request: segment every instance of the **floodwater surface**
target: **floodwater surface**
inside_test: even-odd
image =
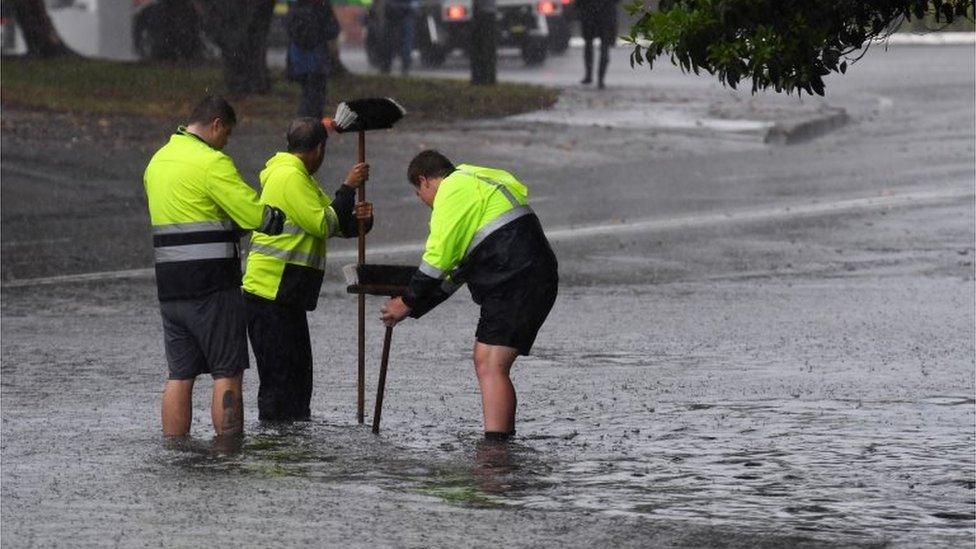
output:
[[[531,188],[531,199],[560,259],[561,294],[531,356],[519,360],[512,374],[519,398],[517,439],[503,446],[482,443],[480,399],[469,357],[478,313],[463,291],[424,318],[396,327],[380,436],[355,423],[355,300],[338,285],[341,253],[354,258],[352,242],[331,241],[327,283],[310,321],[315,367],[312,421],[289,426],[257,423],[255,368],[245,374],[245,437],[214,442],[209,417],[210,380],[198,381],[190,439],[166,442],[160,435],[159,402],[166,369],[152,269],[152,249],[140,178],[148,158],[172,130],[155,120],[92,120],[94,131],[80,132],[75,114],[3,111],[2,299],[0,303],[0,545],[7,547],[742,547],[972,547],[976,541],[976,358],[973,49],[961,47],[874,49],[846,75],[828,78],[828,105],[848,109],[849,124],[804,144],[772,148],[747,131],[631,129],[619,115],[607,129],[521,121],[402,128],[370,136],[371,196],[378,218],[370,236],[370,262],[416,264],[420,256],[409,249],[426,235],[429,211],[414,199],[402,174],[416,151],[436,147],[456,160],[511,169]],[[622,48],[614,56],[609,90],[565,95],[599,113],[650,112],[691,98],[698,115],[748,111],[764,97],[732,93],[710,78],[693,82],[663,62],[652,73],[630,71]],[[280,143],[282,133],[248,123],[247,105],[228,151],[250,182]],[[330,194],[355,156],[356,140],[336,136],[319,179]],[[367,422],[371,409],[383,330],[377,319],[380,299],[368,302]],[[545,69],[518,69],[517,79],[576,82],[579,54],[550,60]],[[820,100],[779,98],[774,113],[817,110]],[[47,285],[35,278],[94,273]],[[636,95],[618,86],[626,81],[641,86]]]
[[[397,327],[381,435],[354,423],[354,350],[329,345],[352,323],[351,307],[312,318],[317,370],[312,422],[267,425],[249,419],[244,440],[213,440],[209,432],[209,381],[199,381],[193,434],[188,440],[166,441],[158,434],[157,410],[162,366],[157,321],[142,310],[153,306],[151,283],[110,290],[104,303],[87,304],[82,290],[8,294],[3,326],[3,542],[18,546],[245,544],[442,545],[505,543],[518,545],[825,546],[961,546],[973,542],[974,504],[973,422],[976,416],[965,331],[973,319],[960,305],[971,281],[939,281],[899,290],[897,284],[847,280],[824,284],[688,284],[603,290],[567,287],[532,357],[521,358],[513,375],[520,397],[519,435],[509,445],[484,443],[480,434],[480,404],[466,343],[474,307],[452,299],[425,322]],[[635,298],[670,322],[649,325],[627,310]],[[707,325],[716,308],[751,308],[757,315],[715,321],[722,329]],[[247,415],[254,419],[255,371],[246,373]],[[950,316],[950,323],[924,321],[931,308]],[[322,297],[325,304],[347,298],[336,288]],[[377,357],[371,353],[368,391],[372,391]],[[818,322],[840,310],[846,311],[843,322]],[[381,326],[370,326],[369,341],[379,341]],[[46,315],[24,314],[42,302]],[[806,310],[810,318],[794,318],[795,309]],[[885,314],[894,303],[904,315]],[[575,321],[585,309],[589,322]]]

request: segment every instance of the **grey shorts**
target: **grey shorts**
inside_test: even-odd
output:
[[[235,377],[249,367],[247,348],[246,323],[240,289],[235,287],[195,299],[164,301],[160,303],[164,335],[165,349],[169,370],[169,380],[192,380],[200,374],[209,373],[215,378]]]

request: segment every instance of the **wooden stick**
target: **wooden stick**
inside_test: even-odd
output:
[[[365,390],[365,294],[360,293],[358,297],[358,357],[357,380],[357,420],[359,424],[364,424]],[[357,222],[358,232],[358,265],[365,264],[365,221],[359,218]],[[358,138],[358,163],[364,163],[366,154],[365,143],[365,131],[359,131]],[[358,187],[358,202],[365,202],[365,181]]]
[[[390,350],[393,327],[387,327],[385,332],[381,362],[379,379],[377,389],[372,427],[372,433],[378,434],[381,417],[385,386]]]

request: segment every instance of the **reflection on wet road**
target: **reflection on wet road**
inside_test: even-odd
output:
[[[659,401],[650,409],[638,400],[601,418],[537,417],[528,429],[552,434],[530,435],[510,444],[485,443],[469,433],[453,437],[442,432],[443,442],[428,450],[400,446],[385,437],[373,437],[365,429],[314,422],[285,427],[263,426],[247,436],[239,452],[202,443],[172,448],[156,461],[155,467],[267,479],[290,476],[316,483],[310,490],[327,489],[330,484],[362,484],[398,494],[390,497],[419,496],[470,508],[527,508],[551,511],[584,511],[644,515],[683,522],[733,526],[758,523],[782,533],[813,533],[819,540],[840,542],[885,540],[951,544],[973,526],[973,478],[971,474],[973,437],[958,437],[957,426],[974,421],[974,398],[939,394],[914,401],[832,401],[776,400],[692,402]],[[599,418],[599,429],[580,429],[579,423]],[[616,365],[628,358],[614,354],[606,358]]]
[[[370,236],[370,261],[403,260],[426,233],[427,214],[402,181],[403,168],[417,149],[437,147],[467,161],[514,168],[544,200],[536,204],[560,261],[560,296],[533,349],[512,371],[519,401],[516,440],[506,447],[482,443],[480,397],[469,362],[478,309],[461,292],[418,322],[404,322],[395,333],[380,437],[355,424],[356,307],[339,282],[338,268],[353,246],[336,242],[318,308],[308,316],[315,361],[311,423],[261,426],[256,420],[257,371],[244,373],[246,436],[241,440],[210,441],[209,380],[198,380],[191,440],[165,442],[159,435],[159,404],[165,361],[155,284],[139,274],[151,270],[151,243],[138,181],[150,149],[95,142],[61,147],[66,129],[54,123],[50,138],[27,131],[49,114],[10,119],[21,131],[4,133],[2,336],[0,545],[7,547],[469,547],[720,547],[725,548],[972,547],[976,538],[974,241],[972,49],[876,51],[850,74],[832,81],[830,103],[850,108],[851,123],[822,138],[788,148],[682,134],[507,123],[376,134],[370,150],[379,178],[370,192],[382,215]],[[230,151],[244,174],[256,174],[278,136],[243,125]],[[367,392],[374,390],[383,326],[367,324]],[[356,140],[336,138],[321,182],[335,181]],[[36,173],[6,173],[10,158],[25,165],[52,164]],[[650,92],[676,80],[673,70],[648,79]],[[47,285],[7,284],[12,278],[49,276]],[[881,112],[872,98],[879,94],[891,99]],[[114,270],[111,276],[73,274]]]
[[[519,360],[513,375],[519,395],[518,438],[508,446],[485,445],[480,438],[479,398],[468,361],[472,306],[463,300],[447,301],[428,323],[407,323],[396,336],[380,437],[354,424],[354,348],[331,346],[354,321],[354,310],[334,305],[347,296],[328,288],[323,299],[331,314],[310,317],[317,361],[312,421],[285,426],[248,421],[243,441],[209,441],[207,381],[198,390],[192,440],[164,443],[157,434],[161,352],[156,318],[144,314],[155,298],[153,284],[140,280],[104,288],[94,302],[82,287],[7,290],[3,311],[3,534],[5,543],[99,545],[106,539],[162,539],[166,545],[184,546],[217,539],[245,545],[343,544],[358,538],[358,545],[458,546],[470,539],[498,539],[511,544],[729,546],[967,545],[973,538],[976,469],[973,458],[976,401],[973,397],[971,279],[937,275],[908,284],[898,273],[915,268],[908,260],[881,277],[853,276],[669,284],[602,289],[567,287],[533,355]],[[246,417],[255,418],[256,371],[246,374]],[[954,248],[925,254],[960,257]],[[212,515],[198,530],[184,527]]]

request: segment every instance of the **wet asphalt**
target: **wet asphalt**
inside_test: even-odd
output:
[[[374,177],[368,192],[378,212],[369,250],[371,261],[414,263],[424,234],[424,212],[401,175],[412,153],[432,145],[461,161],[511,167],[524,181],[560,259],[561,295],[531,357],[520,359],[512,375],[519,395],[518,438],[506,447],[480,442],[480,400],[469,357],[478,312],[463,291],[422,320],[397,327],[380,436],[355,423],[355,305],[339,282],[338,267],[351,259],[354,242],[337,242],[319,307],[310,317],[316,367],[312,422],[275,426],[256,422],[256,370],[245,375],[246,438],[239,444],[211,439],[208,379],[198,383],[191,440],[167,444],[158,433],[158,404],[165,368],[153,282],[140,271],[152,265],[139,175],[146,159],[168,130],[152,127],[133,143],[124,138],[139,131],[110,119],[96,131],[75,131],[71,118],[4,112],[2,141],[0,383],[2,402],[0,542],[11,547],[236,545],[828,547],[971,547],[975,538],[974,278],[974,76],[972,47],[875,50],[844,79],[833,79],[828,103],[849,110],[849,125],[809,142],[780,148],[740,134],[581,127],[511,121],[411,128],[370,138]],[[251,181],[278,138],[241,127],[228,150]],[[711,83],[665,71],[651,87],[737,101]],[[321,181],[336,181],[353,153],[354,139],[337,138]],[[383,327],[369,324],[368,411],[371,407]],[[29,279],[135,268],[135,276],[40,284]]]

